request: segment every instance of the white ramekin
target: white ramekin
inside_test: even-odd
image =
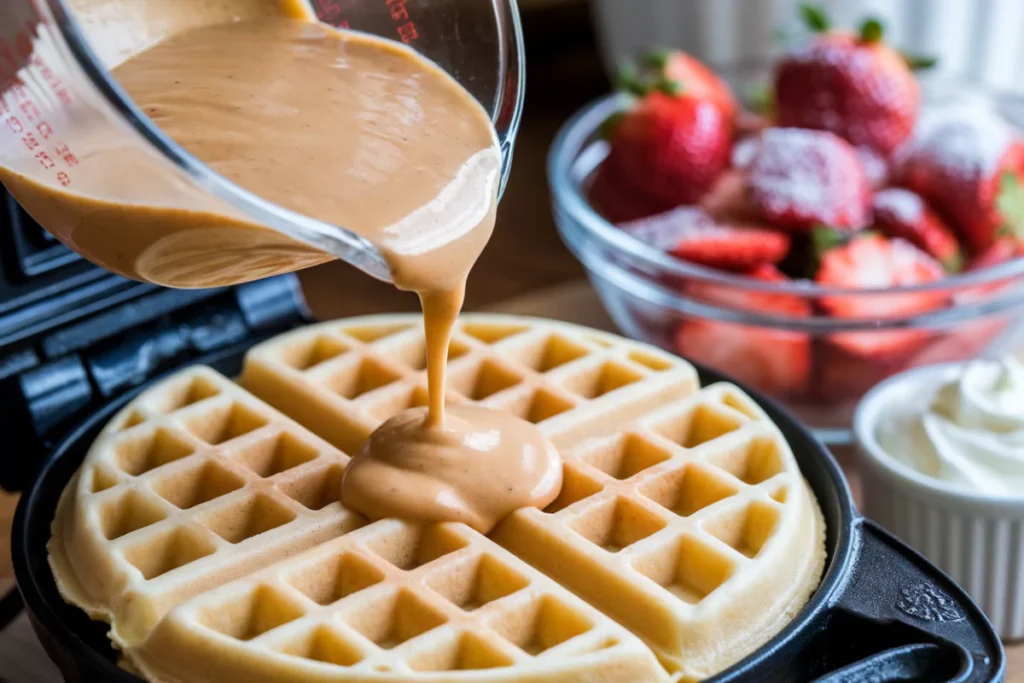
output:
[[[854,418],[863,493],[862,512],[921,553],[963,587],[988,616],[1004,641],[1024,638],[1024,491],[1018,496],[989,496],[924,475],[898,460],[883,449],[877,439],[878,427],[890,406],[927,401],[929,388],[957,377],[962,365],[946,364],[914,369],[895,376],[880,384],[864,397]]]

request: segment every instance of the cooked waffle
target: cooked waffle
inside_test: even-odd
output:
[[[736,662],[779,631],[807,599],[819,580],[824,559],[823,522],[783,438],[758,407],[731,384],[699,388],[692,366],[656,349],[585,328],[525,318],[464,316],[451,343],[449,402],[474,402],[515,413],[539,425],[563,454],[565,483],[560,497],[544,511],[522,510],[507,518],[488,539],[461,525],[421,525],[391,520],[370,524],[338,503],[340,478],[348,458],[376,426],[401,409],[426,403],[424,340],[418,316],[371,317],[321,324],[284,335],[249,352],[240,387],[206,368],[191,369],[141,395],[106,427],[62,499],[54,525],[50,559],[64,597],[111,624],[111,637],[133,666],[155,681],[211,682],[242,675],[257,681],[657,681],[668,677],[650,651],[675,678],[700,679]]]

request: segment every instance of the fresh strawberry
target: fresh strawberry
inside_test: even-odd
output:
[[[966,244],[975,255],[986,252],[1003,232],[1024,238],[1024,142],[996,113],[976,108],[945,113],[941,119],[922,126],[923,130],[901,155],[900,182],[920,194],[952,219]]]
[[[912,134],[920,105],[919,86],[904,56],[885,43],[883,26],[875,19],[866,20],[857,34],[831,29],[826,18],[819,11],[805,5],[805,17],[815,19],[809,22],[818,33],[809,44],[787,56],[777,65],[775,73],[775,106],[779,125],[830,131],[857,145],[865,145],[883,153],[891,153]],[[808,12],[818,12],[817,17],[806,17]]]
[[[791,128],[776,128],[765,131],[748,170],[748,180],[750,196],[761,217],[770,224],[796,231],[809,231],[820,224],[843,230],[856,230],[867,225],[871,201],[871,188],[854,148],[832,133]]]
[[[900,188],[889,188],[876,194],[874,204],[874,227],[886,237],[904,239],[930,255],[937,260],[950,272],[959,272],[963,266],[963,258],[957,237],[943,219],[930,208],[924,199],[912,191]]]
[[[823,255],[816,280],[820,285],[831,288],[883,290],[887,288],[920,285],[941,280],[946,273],[941,265],[931,257],[904,240],[886,238],[873,233],[857,236],[844,245],[828,251]],[[886,321],[932,310],[944,304],[949,299],[945,292],[883,293],[851,294],[822,296],[819,300],[820,307],[833,317]],[[853,331],[833,334],[829,341],[851,353],[879,358],[905,352],[917,346],[927,338],[927,332],[913,329],[900,329],[889,331]]]
[[[640,71],[631,66],[625,67],[619,75],[620,88],[639,96],[644,96],[656,89],[672,95],[685,95],[690,98],[711,102],[718,106],[727,120],[731,122],[737,117],[738,105],[728,86],[716,73],[694,57],[682,51],[658,50],[648,54],[643,58]]]
[[[791,239],[783,233],[754,226],[734,226],[716,223],[704,210],[693,207],[681,207],[666,213],[619,225],[622,229],[649,244],[689,262],[724,270],[745,271],[765,263],[776,263],[786,256]]]
[[[615,171],[605,163],[598,169],[590,186],[588,196],[591,206],[610,222],[615,223],[630,221],[657,214],[665,208],[631,189],[626,183],[615,177]]]
[[[695,203],[710,189],[729,163],[731,144],[731,125],[718,106],[708,101],[684,96],[674,96],[658,91],[646,95],[609,127],[610,151],[605,163],[613,177],[620,179],[623,189],[636,193],[640,199],[666,210],[680,205]]]
[[[811,342],[808,334],[780,329],[694,319],[679,323],[675,337],[676,350],[682,355],[735,376],[739,380],[774,395],[793,396],[806,392],[811,376]],[[805,317],[811,314],[810,304],[798,296],[763,293],[734,289],[714,284],[702,284],[689,287],[687,293],[697,300],[734,309],[791,317]],[[755,279],[772,282],[786,281],[786,277],[771,265],[762,265],[748,274]]]

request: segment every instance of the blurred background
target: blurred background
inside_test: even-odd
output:
[[[781,53],[785,34],[797,30],[797,0],[591,0],[603,61],[610,66],[652,44],[682,48],[713,64],[762,63]],[[937,73],[950,77],[964,78],[993,87],[1020,91],[1023,87],[1024,43],[1018,39],[1024,22],[1024,4],[1018,0],[822,0],[819,4],[825,8],[836,25],[853,26],[867,14],[883,19],[888,40],[908,52],[938,57]],[[543,0],[528,4],[543,5]]]

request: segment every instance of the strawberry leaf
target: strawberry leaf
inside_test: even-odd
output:
[[[831,23],[823,7],[819,4],[808,2],[802,2],[799,9],[801,17],[809,29],[817,33],[822,33],[828,31],[831,27]]]
[[[938,64],[938,57],[932,57],[903,53],[903,58],[908,67],[913,71],[921,71],[933,68]]]
[[[773,114],[775,109],[774,94],[773,90],[770,85],[762,83],[753,85],[748,89],[746,98],[751,108],[754,112],[765,116],[769,116]]]
[[[826,225],[821,225],[813,229],[811,236],[814,253],[819,258],[823,256],[829,251],[838,247],[842,247],[850,241],[850,236],[849,234]]]
[[[649,52],[644,56],[643,61],[646,66],[656,69],[664,69],[668,64],[672,55],[672,51],[667,49],[658,49]]]
[[[870,18],[864,21],[860,29],[860,40],[864,43],[873,43],[881,41],[884,36],[884,27],[881,21],[876,18]]]
[[[965,264],[963,256],[958,250],[957,252],[943,260],[942,263],[947,272],[953,274],[961,272]]]
[[[1000,181],[1000,188],[996,200],[996,207],[1003,221],[999,229],[1001,234],[1019,239],[1024,239],[1024,190],[1016,174],[1008,171],[1002,174]]]
[[[670,96],[677,96],[682,94],[686,90],[681,82],[664,77],[660,77],[654,84],[653,88]]]
[[[649,91],[639,79],[639,75],[635,67],[631,64],[623,64],[618,70],[614,79],[616,89],[635,96],[641,97]]]

